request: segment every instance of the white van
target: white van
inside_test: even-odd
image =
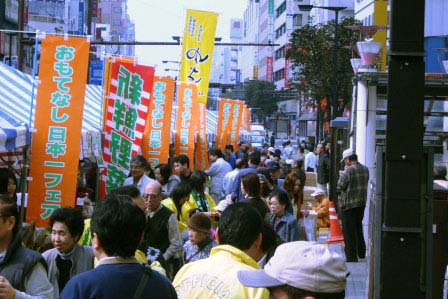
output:
[[[251,126],[251,132],[250,130],[251,138],[251,142],[252,148],[260,148],[262,147],[265,142],[266,144],[265,133],[266,135],[265,129],[263,125],[254,124],[252,125]]]

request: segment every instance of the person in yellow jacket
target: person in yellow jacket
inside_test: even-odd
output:
[[[217,233],[217,241],[219,246],[213,248],[209,258],[204,259],[187,264],[182,267],[175,277],[173,284],[176,290],[179,299],[188,299],[192,298],[199,299],[225,298],[254,299],[269,299],[269,291],[264,288],[254,288],[243,286],[239,281],[237,277],[237,272],[241,270],[252,270],[259,269],[257,262],[263,255],[261,248],[262,238],[262,219],[256,210],[246,203],[235,203],[226,208],[222,214],[220,220]]]
[[[182,211],[182,206],[189,200],[192,189],[189,183],[185,182],[181,182],[176,185],[168,198],[162,200],[161,204],[169,209],[176,215],[178,222],[179,232],[182,237],[183,232],[188,229],[187,225],[187,221],[184,220],[181,213]]]
[[[216,211],[215,211],[216,204],[212,197],[204,191],[207,183],[207,176],[205,172],[197,170],[194,170],[190,177],[190,183],[192,187],[192,191],[189,200],[182,205],[181,218],[183,223],[187,223],[190,217],[189,214],[191,210],[198,209],[202,212],[204,212],[207,216],[212,217],[216,215]]]

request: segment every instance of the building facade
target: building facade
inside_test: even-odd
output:
[[[248,5],[244,13],[243,22],[244,22],[243,33],[243,37],[244,43],[259,43],[259,8],[260,4],[258,0],[248,0]],[[242,79],[243,82],[247,82],[251,80],[258,80],[259,76],[259,51],[258,47],[243,47],[241,54],[240,69],[241,69]]]

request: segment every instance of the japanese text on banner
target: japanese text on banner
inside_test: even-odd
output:
[[[131,157],[137,154],[141,143],[148,113],[150,99],[150,92],[152,91],[154,75],[154,68],[116,60],[111,66],[111,80],[109,89],[110,93],[108,98],[107,105],[104,150],[103,156],[104,158],[105,168],[102,173],[102,180],[101,193],[107,192],[112,189],[122,185],[130,170],[130,161]]]
[[[234,101],[232,113],[232,120],[230,136],[230,141],[229,143],[233,145],[236,149],[238,146],[239,137],[240,133],[240,129],[242,121],[243,106],[243,102],[239,101]]]
[[[195,143],[194,138],[195,130],[195,126],[198,121],[199,114],[195,112],[198,111],[197,92],[197,86],[192,83],[186,83],[182,82],[179,84],[177,118],[176,121],[175,148],[175,155],[185,154],[189,157],[190,161],[194,161],[194,147]]]
[[[29,185],[29,198],[33,199],[28,202],[27,215],[27,221],[35,221],[37,226],[45,226],[48,219],[54,210],[62,206],[74,206],[76,194],[77,173],[80,150],[82,118],[84,106],[85,84],[87,77],[89,42],[84,38],[53,36],[48,36],[42,42],[39,75],[40,83],[38,87],[37,94],[34,125],[37,129],[32,138],[30,169],[30,175],[32,179]]]
[[[215,33],[218,15],[217,13],[193,10],[187,10],[183,41],[180,81],[185,82],[193,83],[198,85],[198,102],[202,103],[206,103],[207,99],[210,75],[210,71],[214,46]]]
[[[196,147],[196,165],[195,169],[202,170],[206,170],[208,167],[208,146],[206,132],[207,123],[206,112],[206,105],[202,103],[199,103],[199,121],[197,125],[197,131],[198,133]]]
[[[150,107],[149,111],[142,143],[142,153],[148,160],[153,168],[159,164],[168,163],[168,157],[170,141],[171,121],[175,83],[173,79],[169,77],[155,77],[154,81],[153,90],[151,96]]]

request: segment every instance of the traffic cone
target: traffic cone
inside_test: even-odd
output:
[[[340,223],[339,222],[336,212],[334,204],[334,202],[330,201],[329,215],[330,219],[330,237],[327,241],[327,243],[340,243],[344,241],[344,239]]]

